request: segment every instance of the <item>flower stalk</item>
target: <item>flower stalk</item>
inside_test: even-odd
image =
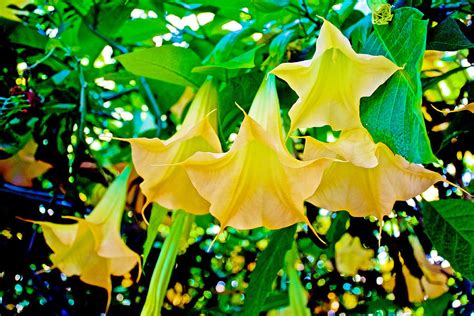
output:
[[[175,266],[177,256],[183,247],[182,240],[186,240],[189,235],[192,224],[194,221],[195,216],[180,210],[175,212],[173,221],[171,225],[169,234],[166,238],[161,251],[154,270],[152,276],[148,292],[144,306],[141,313],[142,316],[161,315],[161,311],[172,272]]]

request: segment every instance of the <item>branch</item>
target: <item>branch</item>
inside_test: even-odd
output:
[[[79,72],[80,90],[80,103],[79,107],[80,117],[78,129],[78,141],[80,142],[84,142],[84,126],[86,117],[87,107],[86,93],[87,83],[85,80],[84,75],[83,69],[79,61],[78,63]]]
[[[143,88],[150,102],[150,109],[152,113],[155,117],[157,128],[157,137],[160,135],[162,127],[161,124],[161,111],[157,102],[153,95],[153,93],[148,83],[144,77],[140,77],[140,81]]]
[[[36,67],[47,60],[54,52],[56,48],[52,48],[47,54],[37,61],[31,66],[28,67],[29,71],[30,70]]]
[[[319,25],[319,22],[312,18],[309,12],[309,9],[307,5],[306,0],[302,0],[302,5],[304,12],[304,16],[310,20],[312,22],[317,25]]]
[[[140,77],[140,82],[150,103],[150,109],[155,118],[157,126],[157,137],[161,132],[161,111],[158,104],[148,83],[144,77]],[[121,52],[123,55],[129,52],[127,48],[121,45],[104,35],[95,28],[92,24],[88,22],[86,17],[73,6],[72,5],[73,10],[79,15],[85,24],[92,33],[106,42],[107,44]],[[82,93],[82,86],[81,91]]]

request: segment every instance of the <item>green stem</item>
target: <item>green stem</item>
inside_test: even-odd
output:
[[[78,143],[83,142],[84,142],[84,129],[85,121],[86,117],[87,107],[86,93],[87,83],[85,80],[83,69],[79,61],[78,63],[79,70],[80,92],[80,100],[79,109],[80,117],[78,129]]]
[[[153,273],[145,303],[140,316],[154,316],[161,315],[161,311],[173,269],[174,269],[177,256],[182,246],[182,239],[188,240],[187,239],[195,216],[178,209],[175,214],[173,221],[171,225],[169,234],[166,238],[162,248]]]
[[[148,83],[144,77],[140,77],[140,82],[150,103],[150,109],[152,113],[155,118],[157,129],[156,138],[157,136],[158,138],[161,133],[162,126],[161,121],[161,111],[157,102],[153,95],[153,93]]]
[[[39,65],[43,63],[54,53],[55,49],[56,48],[52,48],[47,54],[37,61],[32,65],[28,67],[29,70],[33,69]]]

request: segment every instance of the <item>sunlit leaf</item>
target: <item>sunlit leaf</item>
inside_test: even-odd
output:
[[[471,280],[474,279],[474,233],[467,223],[472,223],[474,219],[474,205],[471,201],[450,199],[423,203],[423,214],[425,222],[425,226],[428,234],[440,255],[448,260],[455,269]]]
[[[31,2],[34,2],[31,0],[1,0],[0,3],[0,17],[10,20],[19,22],[22,20],[16,15],[18,14],[23,15],[28,12],[17,10],[14,7],[21,9]]]
[[[201,64],[200,59],[192,50],[170,45],[140,50],[115,57],[120,61],[127,70],[137,75],[168,82],[179,85],[197,87],[199,86],[203,79],[201,75],[192,72],[193,68]]]
[[[422,96],[420,72],[425,47],[427,22],[423,20],[421,12],[412,8],[402,8],[394,11],[393,21],[387,25],[374,25],[374,31],[367,41],[362,49],[363,53],[386,56],[398,65],[404,68],[397,72],[371,96],[361,100],[361,113],[362,121],[376,141],[385,143],[397,154],[402,156],[411,162],[420,163],[428,163],[435,160],[427,134],[423,116],[421,110],[421,100]]]

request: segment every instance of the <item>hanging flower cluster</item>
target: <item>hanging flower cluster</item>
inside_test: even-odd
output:
[[[218,90],[215,80],[209,78],[199,89],[178,132],[167,140],[139,138],[126,140],[132,145],[132,159],[137,172],[144,180],[140,186],[147,199],[147,204],[156,203],[166,208],[197,215],[210,213],[220,222],[221,230],[229,226],[239,229],[251,229],[259,227],[278,229],[302,222],[317,234],[305,214],[304,201],[332,211],[346,210],[353,216],[375,216],[380,220],[391,212],[395,201],[407,200],[421,193],[438,181],[443,181],[441,175],[409,162],[394,153],[384,143],[376,143],[361,122],[359,113],[360,99],[369,96],[400,68],[385,57],[357,54],[340,31],[328,21],[323,22],[314,58],[302,62],[281,64],[265,77],[259,88],[248,114],[244,112],[244,119],[230,151],[223,152],[217,133]],[[129,174],[128,169],[116,179],[92,213],[84,219],[73,218],[77,223],[67,225],[44,222],[34,222],[41,225],[48,244],[54,252],[51,258],[54,265],[67,275],[79,275],[84,282],[105,288],[108,292],[110,304],[111,284],[110,275],[125,275],[140,261],[139,256],[127,247],[120,237],[120,224],[125,203],[127,178]],[[326,143],[305,136],[305,147],[301,161],[290,153],[285,144],[288,137],[298,128],[327,126],[342,133],[334,143]],[[291,124],[289,133],[285,133],[282,125],[275,75],[285,80],[299,97],[289,112]],[[338,268],[346,275],[354,275],[358,269],[366,269],[373,252],[363,249],[358,239],[351,239],[347,235],[336,246],[339,255],[344,254],[342,250],[352,245],[358,246],[361,261],[355,266],[345,267],[343,260],[336,259]],[[151,293],[161,298],[148,300],[143,312],[160,310],[166,284],[155,280],[161,290]],[[172,264],[159,261],[153,279],[165,274],[168,281]],[[189,227],[193,216],[186,217],[180,212],[179,219]],[[290,290],[299,293],[301,286],[294,280]],[[172,236],[178,236],[181,230],[174,226]],[[287,258],[290,267],[297,260],[293,257]]]
[[[235,141],[228,152],[222,153],[215,132],[216,126],[208,121],[216,115],[212,112],[217,106],[217,93],[213,81],[207,81],[198,92],[179,131],[167,141],[156,139],[127,139],[132,145],[133,163],[144,180],[142,187],[147,199],[172,209],[181,209],[197,215],[209,212],[219,220],[222,229],[229,226],[239,229],[250,229],[263,226],[274,230],[300,222],[309,223],[304,211],[304,200],[332,211],[346,210],[353,216],[373,215],[380,219],[391,212],[395,201],[409,199],[421,193],[434,183],[444,180],[441,175],[409,162],[394,153],[383,143],[375,143],[361,122],[359,114],[360,99],[371,94],[395,72],[400,68],[385,57],[357,54],[340,31],[328,21],[323,22],[314,58],[300,62],[280,64],[262,82],[249,111],[245,116]],[[274,74],[286,81],[299,97],[289,112],[291,123],[289,135],[298,128],[318,127],[328,125],[335,130],[343,131],[335,143],[324,143],[307,136],[302,160],[297,159],[289,153],[285,145],[285,135],[282,125]]]

